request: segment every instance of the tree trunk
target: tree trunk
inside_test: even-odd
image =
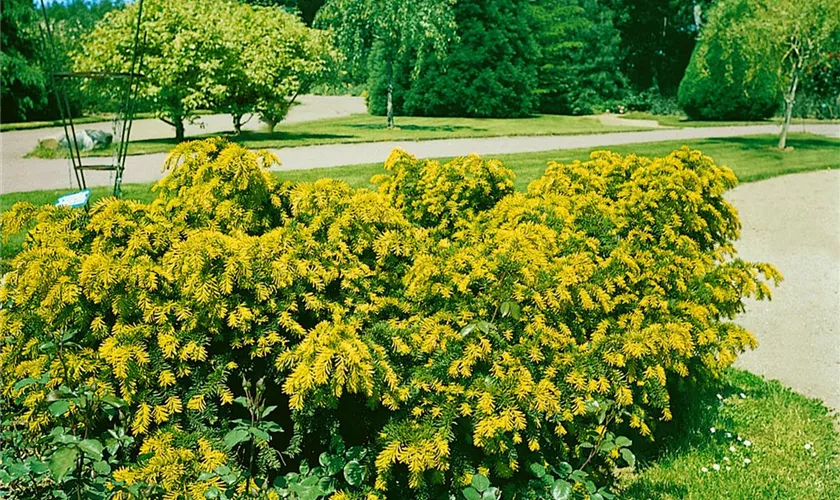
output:
[[[391,57],[389,56],[386,63],[387,87],[387,129],[393,129],[395,125],[394,124],[393,95],[393,65]]]
[[[184,121],[182,117],[178,117],[174,119],[174,123],[176,135],[176,140],[180,142],[184,141],[185,137],[185,130]]]
[[[242,130],[242,121],[243,115],[241,114],[232,114],[232,117],[235,135],[240,135]]]
[[[799,71],[798,67],[795,67],[792,81],[787,93],[785,96],[785,116],[779,140],[778,147],[780,149],[785,149],[787,137],[792,116],[792,112],[795,100],[799,77]]]

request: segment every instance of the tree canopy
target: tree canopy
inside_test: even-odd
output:
[[[184,137],[184,122],[194,118],[198,110],[208,108],[234,114],[234,127],[239,129],[241,117],[248,112],[261,112],[271,126],[281,120],[295,95],[315,81],[332,54],[327,36],[305,26],[295,15],[277,8],[252,6],[225,0],[194,2],[183,0],[147,0],[144,4],[143,29],[147,37],[144,49],[142,97],[151,103],[161,119],[175,127],[178,140]],[[83,37],[82,50],[75,54],[76,68],[85,71],[127,71],[131,66],[133,30],[138,5],[134,3],[109,14],[90,32]]]
[[[26,119],[28,114],[46,100],[46,79],[36,58],[36,48],[38,43],[37,14],[32,7],[32,0],[4,0],[0,9],[0,22],[4,28],[0,32],[0,45],[2,49],[0,56],[0,85],[2,121],[16,121],[20,119]]]
[[[394,127],[393,98],[394,63],[397,57],[411,51],[415,56],[409,71],[416,73],[423,61],[423,56],[430,51],[441,55],[455,36],[454,0],[328,0],[319,13],[316,25],[330,28],[335,34],[336,43],[347,57],[350,69],[355,69],[367,64],[373,45],[378,46],[386,68],[388,102],[387,121],[389,127]]]
[[[626,86],[626,80],[617,68],[620,62],[621,35],[614,25],[615,14],[603,0],[539,0],[532,3],[536,42],[542,51],[539,61],[539,88],[540,110],[547,113],[568,114],[592,114],[602,102],[619,97]]]

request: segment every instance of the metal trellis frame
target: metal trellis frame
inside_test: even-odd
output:
[[[87,190],[86,171],[104,171],[111,172],[113,183],[113,195],[119,197],[121,193],[121,187],[133,120],[135,115],[143,66],[143,50],[146,44],[146,33],[140,43],[141,26],[143,13],[143,0],[138,0],[138,13],[134,34],[133,49],[130,72],[84,72],[58,71],[58,53],[52,27],[44,0],[40,0],[40,9],[43,17],[42,36],[49,51],[49,56],[52,62],[51,82],[54,90],[70,159],[79,190]],[[113,137],[114,153],[108,162],[102,162],[102,158],[83,157],[68,93],[70,88],[83,86],[84,80],[103,80],[118,96],[118,107],[113,124]]]

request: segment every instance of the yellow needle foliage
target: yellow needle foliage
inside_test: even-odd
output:
[[[720,372],[757,341],[732,320],[748,297],[769,298],[767,281],[781,279],[774,267],[738,260],[732,244],[740,231],[736,212],[722,195],[737,183],[732,171],[685,147],[657,160],[595,151],[589,161],[551,165],[524,193],[513,190],[514,174],[497,161],[471,156],[444,163],[419,160],[397,149],[390,155],[375,192],[326,179],[311,183],[279,183],[266,170],[277,158],[216,139],[179,145],[167,161],[170,174],[156,185],[157,199],[148,204],[112,198],[101,201],[87,211],[19,204],[0,218],[5,235],[28,228],[24,250],[10,261],[0,289],[0,405],[35,436],[58,423],[79,425],[104,433],[103,423],[74,410],[55,418],[48,410],[48,394],[54,387],[87,385],[128,402],[126,427],[141,444],[134,461],[114,473],[126,481],[151,478],[169,493],[205,489],[195,457],[244,468],[236,455],[218,456],[233,398],[242,395],[241,378],[270,377],[267,404],[279,404],[295,422],[332,421],[367,425],[363,441],[375,451],[375,469],[370,486],[387,492],[403,476],[413,489],[440,483],[457,489],[465,476],[484,470],[502,480],[538,457],[576,457],[589,431],[605,432],[589,409],[593,402],[611,403],[615,415],[607,425],[626,424],[647,436],[658,421],[670,419],[668,379]],[[297,433],[323,443],[331,438],[326,426],[297,427]],[[58,342],[68,332],[77,332],[72,343],[55,353],[38,349],[44,342]],[[201,436],[201,448],[184,449],[167,443],[184,435]],[[47,385],[17,383],[48,374]]]

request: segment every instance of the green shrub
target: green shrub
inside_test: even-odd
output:
[[[621,43],[619,34],[613,23],[615,13],[603,2],[588,0],[540,0],[532,3],[530,9],[533,15],[535,38],[541,50],[538,66],[538,81],[539,108],[542,113],[579,115],[599,113],[608,107],[607,103],[620,97],[627,81],[618,69]]]
[[[777,69],[769,66],[754,67],[741,55],[738,43],[723,44],[723,37],[729,37],[728,26],[742,17],[751,15],[748,1],[723,2],[714,9],[693,54],[679,87],[678,98],[679,104],[690,118],[700,120],[758,120],[772,117],[781,103],[780,85]],[[731,51],[723,47],[735,47]]]
[[[527,115],[537,110],[536,83],[536,47],[530,31],[527,1],[519,0],[461,0],[454,5],[458,39],[450,45],[446,55],[442,60],[432,54],[425,55],[423,63],[416,74],[412,74],[411,65],[406,61],[414,61],[416,54],[405,54],[395,66],[395,111],[399,114],[418,116],[514,117]],[[387,93],[384,63],[375,54],[372,59],[369,110],[372,114],[385,114]]]
[[[658,160],[596,151],[586,163],[554,164],[524,192],[513,192],[513,173],[499,162],[472,156],[441,164],[393,151],[373,192],[326,179],[311,183],[279,183],[265,169],[277,159],[217,139],[180,145],[166,162],[171,173],[156,185],[157,198],[149,204],[107,198],[87,211],[20,203],[0,218],[4,235],[30,226],[24,249],[11,262],[0,289],[0,403],[2,412],[0,483],[16,497],[82,496],[110,490],[119,498],[364,498],[437,498],[509,492],[508,497],[539,498],[552,491],[582,496],[608,484],[613,466],[633,464],[632,439],[649,439],[658,422],[671,417],[667,380],[719,372],[756,339],[729,320],[743,308],[743,298],[769,296],[764,278],[779,279],[773,267],[735,259],[732,243],[740,230],[735,211],[722,196],[737,181],[731,170],[686,147]]]

